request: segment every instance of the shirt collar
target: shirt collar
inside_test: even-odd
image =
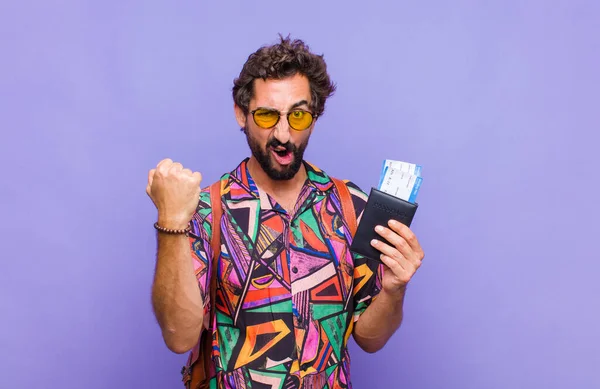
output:
[[[237,184],[241,190],[244,190],[258,200],[260,196],[257,186],[251,176],[247,165],[250,157],[246,157],[230,174],[231,180],[229,180],[229,185]],[[307,178],[304,185],[320,193],[324,193],[330,190],[333,185],[333,182],[325,172],[309,162],[302,160],[307,173]]]

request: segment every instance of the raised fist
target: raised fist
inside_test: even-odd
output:
[[[200,192],[200,185],[202,177],[199,172],[193,172],[189,169],[184,169],[182,165],[167,158],[159,162],[156,168],[149,171],[146,191],[158,210],[158,222],[163,227],[171,229],[182,229],[186,227],[193,216],[198,204]]]

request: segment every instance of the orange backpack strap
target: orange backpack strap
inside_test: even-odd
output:
[[[210,323],[209,328],[211,328],[212,323],[215,313],[215,305],[216,293],[218,260],[221,250],[221,233],[220,226],[222,213],[221,194],[221,182],[217,181],[211,185],[210,189],[211,207],[212,218],[211,227],[211,247],[213,252],[211,269],[210,292]]]
[[[211,185],[209,189],[211,204],[212,221],[211,222],[211,246],[213,253],[211,260],[211,269],[209,289],[210,309],[210,316],[208,319],[208,329],[203,329],[199,342],[190,355],[187,366],[183,370],[183,380],[185,388],[196,389],[208,389],[210,377],[212,360],[212,326],[215,313],[218,259],[220,255],[221,237],[220,223],[222,214],[221,191],[221,182],[218,181]]]
[[[221,182],[217,181],[211,185],[210,190],[212,221],[211,228],[212,232],[211,241],[211,245],[213,252],[213,268],[216,268],[216,259],[219,257],[221,244],[220,239],[220,223],[222,214],[221,197]],[[216,272],[213,272],[213,275],[216,275]]]
[[[340,203],[342,208],[342,212],[353,237],[355,235],[357,228],[357,219],[354,206],[350,192],[345,182],[341,180],[336,178],[330,177],[336,187],[338,192],[340,196]]]

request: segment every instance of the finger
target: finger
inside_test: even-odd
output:
[[[408,244],[412,249],[414,251],[418,253],[422,253],[423,251],[418,240],[416,236],[408,226],[395,220],[391,220],[387,223],[391,229],[399,234]]]
[[[383,263],[397,276],[399,277],[406,272],[405,270],[398,262],[391,258],[383,254],[380,258]]]
[[[395,232],[391,230],[386,228],[387,232],[385,235],[385,237],[389,242],[393,244],[396,249],[400,252],[407,261],[411,263],[417,270],[420,265],[422,260],[422,256],[419,256],[419,253],[412,249],[412,248],[404,238]]]
[[[151,196],[151,186],[149,183],[146,187],[146,192],[148,196]]]
[[[178,173],[182,171],[183,169],[182,163],[174,162],[169,169],[169,172],[172,173]]]
[[[194,172],[192,175],[192,177],[196,180],[197,180],[198,183],[200,183],[202,179],[202,177],[201,173],[197,172]]]
[[[158,163],[156,170],[161,173],[160,174],[164,176],[168,171],[173,162],[170,158],[167,158],[162,160]]]
[[[170,158],[166,158],[162,160],[157,164],[157,168],[160,168],[162,166],[170,166],[173,162]]]
[[[397,261],[400,265],[405,271],[412,271],[420,268],[421,262],[411,250],[410,256],[405,255],[396,248],[378,240],[373,240],[372,245],[377,249],[384,255],[389,257],[393,260]]]
[[[391,246],[381,241],[374,239],[371,243],[373,247],[382,253],[382,255],[386,256],[397,262],[403,269],[407,269],[408,264],[406,260],[402,254],[398,250]]]
[[[148,174],[148,185],[151,186],[153,181],[154,175],[156,171],[156,169],[151,169]]]
[[[182,168],[182,173],[186,174],[184,175],[192,176],[192,171],[190,169],[186,168],[184,168],[183,170]]]
[[[403,255],[407,258],[413,257],[415,255],[412,249],[408,244],[405,239],[396,232],[388,228],[381,226],[376,226],[375,230],[378,234],[384,238],[392,245]]]

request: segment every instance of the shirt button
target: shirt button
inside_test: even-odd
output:
[[[297,273],[298,272],[298,268],[297,267],[293,267],[292,270],[293,273]]]

